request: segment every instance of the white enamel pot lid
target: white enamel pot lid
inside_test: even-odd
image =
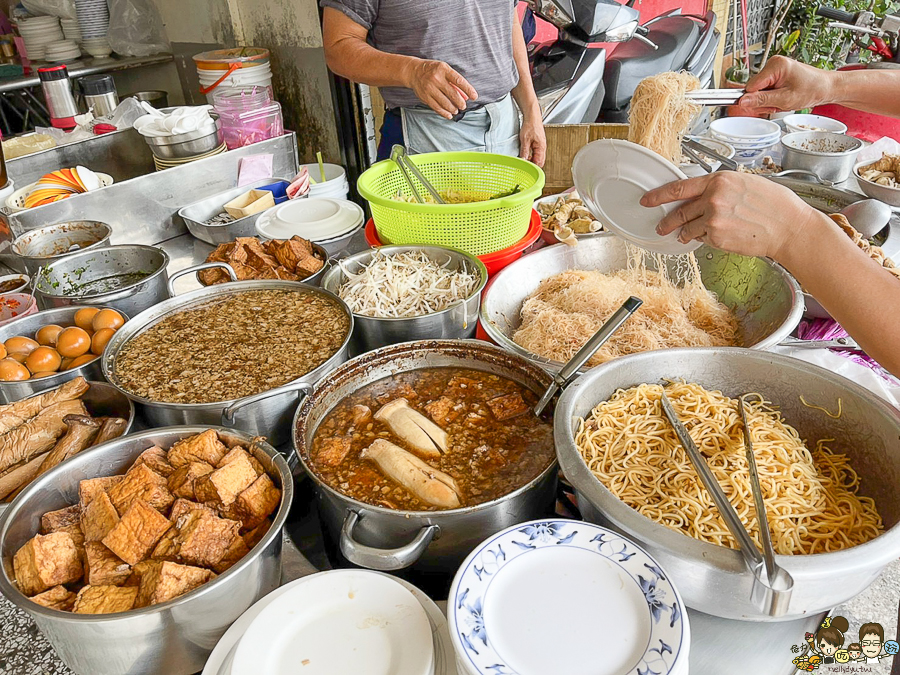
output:
[[[644,249],[662,254],[684,254],[695,250],[703,243],[695,240],[684,245],[678,241],[679,229],[663,237],[656,233],[656,227],[662,218],[677,208],[682,201],[651,208],[642,207],[639,202],[646,192],[674,181],[686,179],[687,175],[671,162],[639,145],[618,139],[603,139],[588,144],[578,152],[573,162],[572,172],[576,189],[591,212],[608,230]]]
[[[331,239],[347,233],[358,227],[364,219],[364,213],[361,207],[349,200],[341,199],[311,197],[301,200],[290,200],[264,212],[256,222],[256,229],[260,236],[269,239],[288,239],[296,235],[312,241],[319,241]]]

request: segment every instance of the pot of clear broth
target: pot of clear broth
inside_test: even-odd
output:
[[[549,514],[556,494],[557,472],[551,422],[535,417],[532,409],[552,380],[546,372],[523,359],[481,341],[419,341],[385,347],[350,360],[323,379],[299,407],[294,420],[293,441],[301,465],[313,482],[325,536],[351,564],[386,572],[404,569],[448,583],[459,566],[477,544],[506,527]]]

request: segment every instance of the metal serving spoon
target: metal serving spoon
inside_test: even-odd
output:
[[[695,470],[711,496],[724,522],[738,543],[746,564],[754,578],[750,601],[771,617],[783,616],[787,611],[794,584],[792,576],[777,564],[773,547],[750,436],[743,396],[738,399],[744,431],[744,442],[749,466],[751,487],[764,550],[761,554],[746,528],[684,426],[680,421],[663,388],[661,403],[664,414],[672,425]]]
[[[878,200],[872,199],[864,199],[848,205],[838,212],[846,217],[852,226],[866,239],[870,239],[880,232],[890,221],[892,214],[890,206]]]

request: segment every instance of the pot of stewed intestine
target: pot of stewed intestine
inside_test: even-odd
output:
[[[545,515],[554,500],[557,475],[551,423],[534,416],[533,407],[552,380],[548,374],[524,359],[481,341],[420,341],[385,347],[347,362],[320,381],[299,408],[294,419],[294,446],[301,464],[314,483],[320,517],[327,535],[339,545],[342,555],[355,565],[383,571],[411,567],[420,572],[452,575],[475,546],[490,535],[512,525]]]

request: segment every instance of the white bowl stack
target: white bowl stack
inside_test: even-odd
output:
[[[76,59],[81,56],[81,52],[76,42],[72,40],[62,40],[47,45],[45,53],[45,60],[53,62],[62,62]]]
[[[82,36],[80,26],[77,19],[60,18],[60,22],[65,38],[78,43],[82,43]]]
[[[20,20],[17,27],[23,39],[29,60],[43,60],[46,55],[47,46],[63,40],[64,38],[58,17],[44,16]]]
[[[107,56],[112,53],[107,40],[109,22],[109,12],[106,0],[76,0],[76,8],[82,41],[83,48],[94,57],[102,57]]]
[[[715,120],[710,126],[710,131],[713,138],[724,142],[733,147],[736,152],[734,159],[740,164],[748,166],[754,165],[774,146],[778,143],[781,137],[781,127],[775,122],[769,120],[747,117],[728,117]]]
[[[321,170],[317,163],[301,165],[307,169],[311,179],[308,196],[318,198],[347,199],[349,194],[349,183],[346,172],[343,166],[328,163],[324,163],[325,181],[321,180]]]

